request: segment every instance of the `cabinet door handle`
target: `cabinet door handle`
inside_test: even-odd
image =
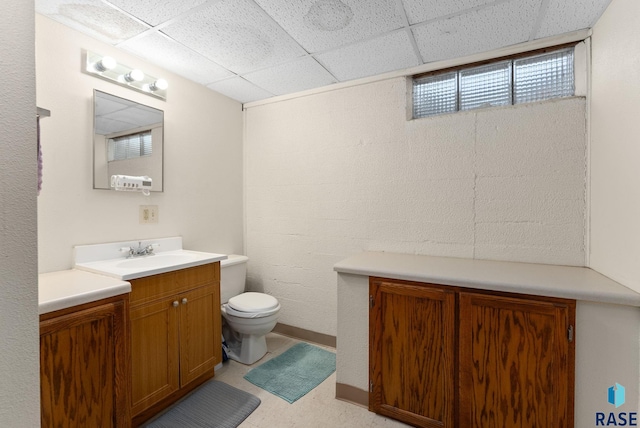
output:
[[[173,307],[177,307],[179,306],[179,302],[177,301],[175,301],[172,303]]]
[[[188,298],[183,298],[182,300],[182,304],[186,304],[188,300],[186,299]]]

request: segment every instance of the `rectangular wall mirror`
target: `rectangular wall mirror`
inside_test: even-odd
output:
[[[112,189],[110,185],[112,175],[149,176],[153,182],[152,191],[163,192],[163,111],[145,105],[96,90],[94,90],[94,189]]]

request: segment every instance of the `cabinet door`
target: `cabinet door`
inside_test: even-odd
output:
[[[370,387],[369,407],[371,411],[422,427],[454,427],[455,407],[455,293],[441,288],[421,284],[371,278],[370,283],[371,304],[370,317]]]
[[[567,333],[575,318],[575,303],[561,303],[534,299],[493,296],[471,293],[460,293],[460,426],[485,428],[496,427],[573,427],[573,411],[574,343],[570,342]]]
[[[121,300],[112,303],[108,303],[42,321],[40,327],[41,423],[42,427],[117,427],[130,426],[130,416],[128,402],[129,375],[128,368],[128,338],[126,320],[127,301]]]
[[[159,301],[138,306],[131,309],[132,377],[132,413],[136,415],[162,399],[168,396],[179,388],[179,365],[178,320],[179,304],[177,298],[170,298]]]
[[[180,382],[182,387],[208,371],[212,370],[221,359],[221,349],[216,353],[215,343],[220,343],[220,328],[221,318],[213,315],[219,312],[214,309],[220,308],[220,297],[216,287],[209,285],[180,295]],[[214,340],[216,332],[219,340]],[[216,360],[216,354],[220,355]]]

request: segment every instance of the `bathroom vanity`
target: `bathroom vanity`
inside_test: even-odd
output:
[[[339,262],[334,268],[338,273],[337,397],[368,406],[373,411],[422,427],[489,426],[508,420],[519,426],[590,426],[597,411],[607,411],[606,393],[611,384],[626,382],[628,411],[637,411],[640,396],[638,383],[640,352],[637,345],[640,329],[640,295],[587,268],[476,260],[387,253],[363,253]]]
[[[226,259],[226,255],[183,250],[181,237],[135,242],[123,242],[75,247],[75,269],[39,275],[39,303],[40,321],[42,426],[78,426],[121,427],[138,426],[213,376],[215,367],[222,363],[220,297],[220,260]],[[143,248],[145,256],[126,258],[126,254],[136,252],[135,248]]]

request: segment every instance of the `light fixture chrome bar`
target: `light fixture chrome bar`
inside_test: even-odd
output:
[[[89,51],[83,51],[83,72],[87,74],[107,80],[113,83],[139,91],[166,101],[168,84],[165,79],[155,77],[147,74],[142,71],[117,62],[113,57],[105,56]]]

